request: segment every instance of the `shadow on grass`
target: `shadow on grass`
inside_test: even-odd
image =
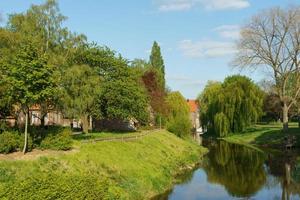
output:
[[[266,146],[281,147],[284,145],[284,141],[286,136],[295,136],[296,140],[296,147],[300,147],[300,128],[289,128],[288,132],[287,133],[283,133],[283,132],[281,129],[273,130],[266,131],[262,133],[262,134],[255,138],[254,143],[260,145]]]

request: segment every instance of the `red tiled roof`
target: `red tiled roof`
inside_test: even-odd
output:
[[[190,112],[197,112],[197,110],[199,106],[197,101],[195,100],[189,100],[188,98],[187,102],[190,109]]]

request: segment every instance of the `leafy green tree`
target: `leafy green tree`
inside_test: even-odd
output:
[[[146,124],[149,118],[149,114],[147,109],[148,105],[148,100],[145,89],[139,85],[141,84],[136,76],[130,68],[125,67],[122,72],[119,70],[120,74],[114,78],[110,80],[106,80],[103,84],[103,89],[101,95],[99,99],[100,110],[103,117],[109,119],[127,120],[134,119],[138,120],[142,124]]]
[[[222,85],[220,82],[217,82],[209,81],[205,87],[202,93],[199,95],[198,100],[199,101],[201,106],[200,113],[200,118],[202,123],[201,123],[204,129],[208,129],[209,132],[214,130],[214,120],[212,120],[219,109],[218,99],[218,95],[221,93]]]
[[[128,65],[128,61],[121,57],[116,55],[115,52],[106,47],[101,47],[95,44],[90,44],[83,47],[78,51],[74,60],[75,64],[87,64],[93,68],[102,80],[102,87],[101,94],[98,99],[96,105],[98,112],[96,117],[99,117],[108,119],[129,120],[133,118],[137,119],[142,124],[148,122],[148,110],[147,112],[148,100],[147,95],[139,76],[143,73],[137,73],[136,67],[131,67]]]
[[[167,122],[167,129],[175,134],[180,137],[184,137],[188,135],[191,131],[192,125],[189,116],[189,108],[184,97],[182,96],[180,92],[173,92],[169,93],[166,99],[166,101],[169,110]]]
[[[160,79],[159,79],[161,87],[164,89],[165,87],[165,68],[164,61],[162,56],[160,47],[156,41],[154,41],[151,52],[150,59],[150,64],[156,69],[157,69],[160,74]]]
[[[37,47],[30,43],[22,43],[17,53],[13,57],[11,61],[5,64],[5,76],[1,81],[1,85],[9,85],[11,86],[6,88],[6,95],[12,100],[13,104],[18,106],[25,114],[25,141],[23,151],[25,153],[27,149],[28,129],[28,117],[29,109],[32,105],[36,104],[41,101],[45,100],[52,97],[55,86],[51,80],[54,73],[53,67],[47,64],[47,57],[38,53]]]
[[[101,90],[101,79],[97,74],[94,69],[93,69],[87,65],[75,65],[67,69],[62,79],[62,88],[63,92],[62,93],[63,109],[66,114],[72,118],[81,119],[84,134],[87,133],[89,128],[88,123],[88,117],[92,115],[95,110],[95,106],[94,106],[96,102],[99,97]]]
[[[200,97],[200,103],[202,107],[201,112],[201,118],[202,124],[208,128],[208,129],[218,133],[220,137],[221,136],[225,136],[229,131],[235,133],[244,131],[246,127],[250,126],[251,124],[256,122],[263,113],[262,112],[264,93],[260,90],[258,86],[253,83],[250,79],[244,76],[234,75],[226,78],[222,84],[216,83],[209,83],[203,92]]]
[[[73,65],[68,62],[73,56],[76,51],[76,46],[83,43],[85,41],[85,37],[81,35],[77,35],[70,33],[67,28],[62,26],[63,23],[67,18],[61,14],[56,0],[47,0],[44,4],[38,5],[32,5],[25,13],[14,14],[10,15],[6,30],[13,34],[17,34],[21,36],[23,40],[29,41],[36,46],[39,53],[47,58],[47,64],[53,66],[57,74],[54,81],[56,83],[61,82],[59,73],[64,73],[64,68]],[[44,126],[45,118],[49,111],[55,109],[59,102],[59,97],[56,92],[52,91],[52,97],[47,99],[43,99],[39,102],[36,103],[40,106],[41,115],[40,119],[41,121],[41,125]]]
[[[20,35],[18,34],[13,33],[2,28],[0,28],[0,117],[1,119],[5,119],[7,115],[12,115],[12,110],[13,112],[12,105],[12,97],[8,96],[6,91],[10,88],[10,85],[3,80],[6,78],[8,72],[7,63],[11,61],[19,45],[20,39]]]
[[[226,115],[222,112],[221,113],[217,113],[214,118],[214,126],[216,134],[220,136],[221,137],[227,136],[227,133],[228,135],[230,129],[229,122],[229,121]]]

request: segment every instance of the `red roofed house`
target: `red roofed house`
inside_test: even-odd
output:
[[[187,99],[187,102],[190,109],[190,119],[192,123],[193,129],[196,131],[199,127],[200,129],[200,120],[199,109],[199,105],[198,101],[194,100]]]

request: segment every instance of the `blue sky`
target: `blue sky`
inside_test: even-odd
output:
[[[87,35],[90,41],[94,41],[101,45],[105,45],[118,52],[128,59],[140,58],[148,59],[151,47],[154,40],[158,41],[161,47],[166,67],[166,77],[168,86],[173,90],[179,90],[187,98],[195,98],[202,90],[208,80],[223,80],[227,75],[239,73],[239,71],[229,66],[235,52],[234,41],[238,39],[239,27],[257,12],[270,7],[295,5],[300,4],[300,0],[125,0],[86,0],[82,1],[76,0],[58,0],[61,11],[68,19],[65,24],[70,30]],[[8,13],[23,12],[32,4],[42,4],[43,0],[0,0],[0,12],[5,22]],[[256,81],[262,80],[264,73],[258,72],[245,72],[241,74],[246,74]]]

